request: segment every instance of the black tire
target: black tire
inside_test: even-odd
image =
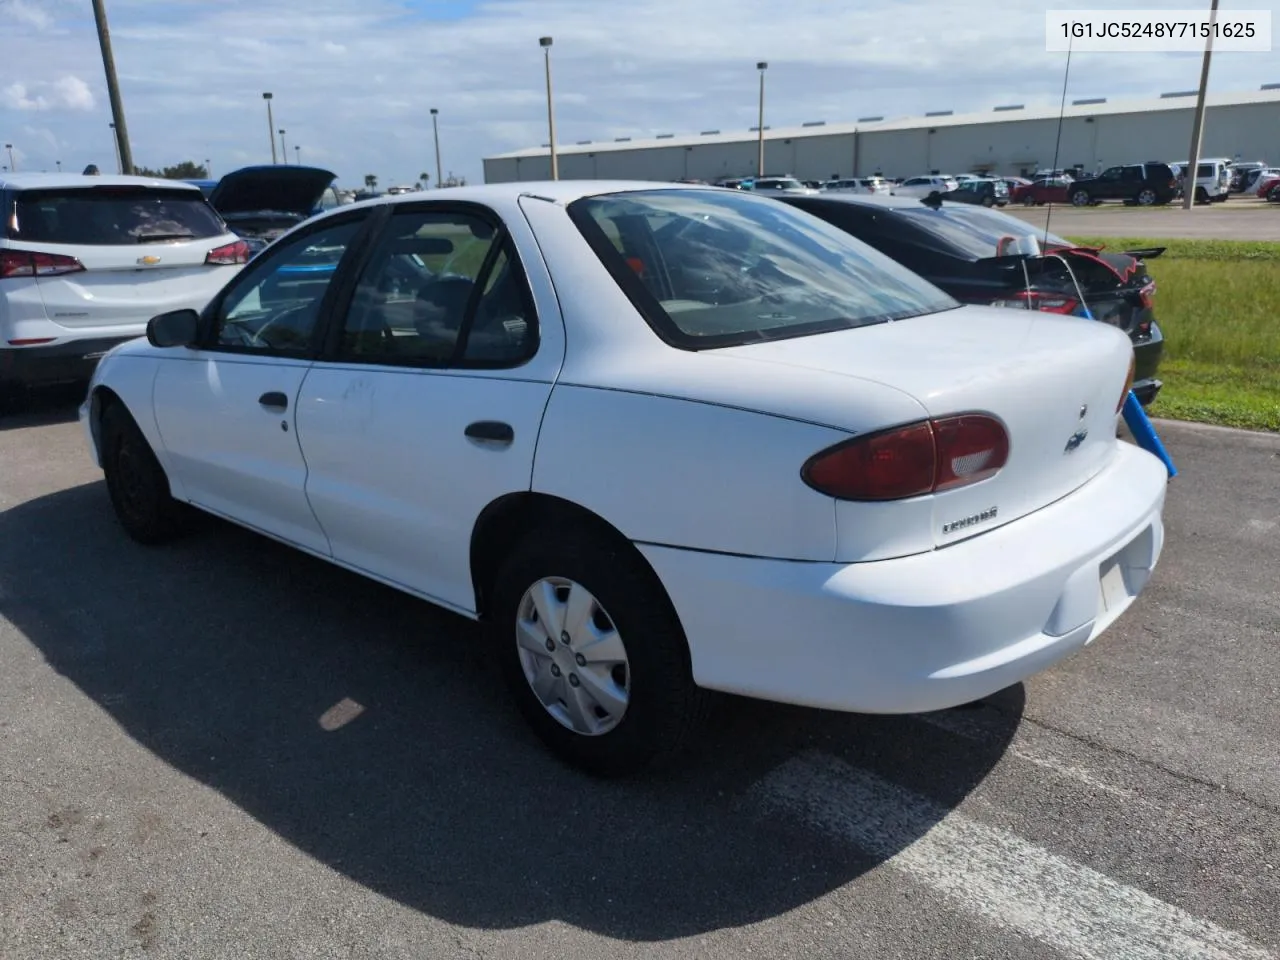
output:
[[[1206,189],[1202,187],[1195,187],[1194,202],[1203,204],[1211,202]]]
[[[710,697],[694,683],[684,631],[660,581],[631,546],[582,529],[557,527],[534,528],[500,566],[490,608],[490,631],[495,643],[504,679],[522,714],[543,742],[558,758],[593,775],[609,777],[632,775],[665,765],[678,757],[704,723]],[[525,591],[543,578],[565,578],[585,587],[607,612],[625,645],[629,674],[629,700],[620,721],[610,731],[596,735],[579,734],[565,726],[547,711],[527,681],[515,637],[517,619]]]
[[[1082,207],[1090,205],[1092,201],[1089,194],[1086,190],[1079,190],[1072,193],[1069,198],[1070,202],[1073,206]]]
[[[982,197],[981,204],[985,207],[991,208],[990,207],[994,206],[995,202],[993,198],[989,196]]]
[[[149,443],[123,404],[114,401],[102,413],[100,438],[102,462],[107,488],[116,516],[127,534],[134,540],[145,545],[155,545],[170,541],[187,532],[191,524],[190,508],[172,498],[167,478]]]
[[[1032,206],[1036,204],[1036,202],[1032,196],[1025,196],[1022,201],[1023,205],[1028,207]]]

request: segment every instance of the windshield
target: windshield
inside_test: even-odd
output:
[[[1045,252],[1045,242],[1050,247],[1072,247],[1076,245],[1054,234],[1047,234],[1016,218],[999,212],[975,207],[945,207],[935,210],[922,206],[918,209],[905,208],[901,211],[916,225],[943,241],[948,248],[960,250],[971,259],[983,259],[1002,255],[1023,254],[1037,256]]]
[[[125,245],[172,240],[205,239],[221,236],[227,232],[220,218],[197,189],[164,189],[123,186],[118,187],[61,188],[23,191],[16,195],[16,216],[10,226],[9,238],[42,243],[86,245]]]
[[[696,190],[657,190],[586,197],[571,204],[568,212],[611,274],[660,336],[677,347],[697,349],[804,335],[907,318],[956,308],[960,304],[939,289],[843,231],[793,207],[750,195]]]

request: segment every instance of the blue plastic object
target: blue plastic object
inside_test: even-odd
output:
[[[1170,478],[1176,477],[1178,472],[1174,464],[1165,449],[1144,409],[1133,391],[1129,391],[1123,406],[1123,414],[1125,422],[1138,445],[1160,459],[1166,467]]]

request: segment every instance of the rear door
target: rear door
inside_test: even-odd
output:
[[[325,355],[307,374],[298,402],[297,430],[309,470],[306,487],[309,503],[330,539],[336,560],[456,609],[475,610],[470,561],[471,536],[482,510],[501,496],[529,491],[538,429],[563,357],[563,334],[554,293],[527,223],[514,205],[504,218],[486,207],[438,202],[398,205],[363,270],[349,307],[329,338]]]
[[[11,248],[77,260],[84,270],[54,270],[36,279],[48,320],[71,330],[133,326],[139,335],[150,316],[178,308],[202,309],[239,267],[235,249],[219,250],[237,242],[197,188],[105,185],[28,190],[18,193],[10,232]],[[217,249],[220,264],[209,264],[209,254]]]
[[[154,411],[168,469],[178,478],[192,503],[324,556],[330,554],[329,541],[306,500],[307,465],[298,442],[296,416],[299,390],[316,353],[318,338],[335,294],[338,271],[360,250],[361,232],[371,212],[367,209],[325,219],[255,260],[208,310],[200,348],[167,350],[154,382]]]

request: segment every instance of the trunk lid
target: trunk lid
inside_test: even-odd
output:
[[[969,412],[992,414],[1004,423],[1011,441],[1006,467],[988,480],[923,498],[931,501],[932,544],[939,547],[989,531],[1061,499],[1104,469],[1116,451],[1116,417],[1132,352],[1130,341],[1108,325],[1038,312],[972,306],[877,326],[730,348],[725,354],[881,382],[912,395],[933,418]],[[885,504],[838,501],[842,561],[860,559],[856,546],[846,545],[843,530],[857,531],[860,518],[880,517]],[[922,515],[898,509],[901,517]]]
[[[41,187],[17,192],[13,217],[6,227],[10,250],[75,259],[84,269],[47,273],[35,279],[48,319],[61,326],[71,328],[104,327],[143,323],[158,312],[185,307],[202,307],[237,267],[205,265],[208,252],[237,241],[197,188],[179,182],[138,180],[97,184],[92,176],[82,184]]]
[[[61,247],[54,245],[22,245],[25,250],[75,256],[83,265],[85,271],[37,278],[37,286],[49,320],[63,327],[80,328],[145,322],[158,313],[188,307],[200,310],[239,267],[206,265],[205,259],[210,250],[236,241],[234,236],[228,234],[209,240],[139,245],[131,248],[111,247]]]
[[[270,165],[246,167],[224,175],[208,196],[214,208],[224,215],[253,213],[273,211],[308,217],[320,202],[326,189],[336,178],[336,174],[325,169],[305,166]]]

